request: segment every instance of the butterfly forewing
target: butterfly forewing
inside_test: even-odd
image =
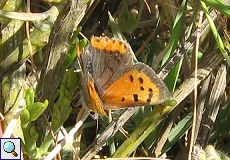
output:
[[[131,67],[133,64],[131,49],[125,42],[118,40],[109,39],[104,37],[99,38],[94,36],[91,40],[91,45],[90,49],[92,53],[92,64],[93,72],[92,74],[95,82],[98,87],[99,93],[100,93],[110,85],[114,82],[113,81],[122,75],[124,71]]]
[[[102,115],[106,115],[105,110],[104,112],[103,104],[98,94],[97,88],[95,85],[94,78],[93,80],[92,74],[93,70],[92,65],[92,57],[93,55],[91,50],[90,49],[91,46],[89,44],[81,53],[78,57],[79,63],[80,63],[83,75],[81,78],[82,96],[83,103],[85,107],[97,113]]]

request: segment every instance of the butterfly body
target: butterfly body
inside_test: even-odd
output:
[[[128,44],[120,40],[116,40],[105,37],[92,37],[91,42],[85,49],[81,54],[79,58],[83,73],[83,78],[85,79],[85,83],[83,88],[84,92],[84,99],[87,106],[95,112],[99,114],[106,115],[104,109],[118,109],[137,106],[146,105],[153,105],[162,103],[166,101],[170,96],[169,92],[167,88],[163,82],[150,67],[142,63],[134,63],[133,60],[132,50]]]

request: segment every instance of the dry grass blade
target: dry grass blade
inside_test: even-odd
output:
[[[227,76],[226,66],[222,64],[218,70],[213,87],[211,93],[208,104],[208,106],[203,117],[202,121],[202,125],[200,129],[201,129],[199,137],[199,144],[203,147],[207,146],[209,139],[213,126],[214,123],[219,110],[220,104],[223,99],[224,92],[226,87],[226,74]]]
[[[127,122],[132,115],[138,111],[138,107],[134,107],[136,108],[130,108],[124,111],[124,112],[118,119],[113,122],[111,122],[101,135],[98,138],[95,143],[91,145],[90,149],[88,150],[86,154],[83,155],[81,159],[83,160],[87,160],[92,158],[93,157],[101,150],[103,145],[107,142],[109,138],[113,137],[118,130]]]
[[[57,145],[55,147],[44,160],[48,160],[52,159],[61,151],[62,147],[68,143],[68,145],[72,145],[74,141],[74,135],[81,127],[84,122],[88,116],[89,115],[89,111],[85,111],[85,109],[82,114],[83,114],[81,118],[70,131],[67,135],[65,135],[64,139]]]
[[[169,72],[185,54],[189,53],[188,52],[193,46],[196,40],[196,35],[198,31],[197,29],[186,41],[183,46],[179,46],[177,50],[175,52],[167,62],[162,68],[158,75],[163,79],[165,79],[167,76]],[[205,19],[202,24],[200,30],[200,34],[202,35],[206,34],[206,33],[210,28],[209,24],[208,23],[207,19]],[[213,11],[209,14],[212,15],[212,19],[214,20],[218,17],[216,16],[220,13],[216,13],[215,11]]]
[[[28,42],[25,38],[23,41],[22,50],[24,51],[20,58],[18,56],[18,52],[20,49],[19,47],[15,48],[6,58],[1,61],[0,66],[0,71],[1,69],[0,76],[0,81],[2,81],[7,75],[11,74],[16,70],[23,64],[27,61],[29,57],[29,53]],[[36,29],[32,32],[30,32],[30,39],[32,43],[32,53],[33,55],[46,45],[48,38],[49,38],[50,30],[43,31],[38,29],[39,30]],[[50,17],[46,20],[42,22],[45,23],[49,22],[51,28],[52,26],[52,22],[53,24],[56,19],[56,15],[57,17],[58,12],[56,7],[52,7],[46,12],[48,17]]]
[[[196,143],[196,141],[200,127],[201,122],[204,110],[206,98],[204,98],[208,96],[208,91],[211,78],[211,75],[209,75],[204,81],[202,85],[201,91],[199,97],[198,96],[197,112],[197,116],[195,126],[196,127],[195,130],[194,140]]]
[[[50,107],[53,106],[56,95],[55,95],[58,89],[58,87],[61,81],[62,76],[65,70],[64,71],[63,63],[66,56],[66,52],[68,49],[68,43],[74,29],[80,22],[84,15],[86,8],[86,4],[82,1],[77,1],[77,3],[73,0],[69,0],[61,14],[58,17],[56,23],[56,27],[53,28],[49,41],[43,63],[44,67],[41,71],[41,78],[38,83],[36,95],[37,95],[39,101],[43,101],[44,99],[48,99]],[[46,131],[46,126],[37,125],[37,130],[40,134],[40,142],[43,136]],[[37,124],[46,124],[43,117],[37,120]],[[48,108],[45,114],[48,118],[50,113],[49,111],[53,108]]]

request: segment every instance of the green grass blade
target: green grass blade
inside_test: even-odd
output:
[[[155,130],[157,125],[162,121],[165,114],[170,110],[171,106],[161,107],[163,106],[156,106],[153,110],[140,124],[137,128],[130,136],[117,150],[113,157],[125,157],[131,154],[146,138],[149,134]]]
[[[209,14],[206,4],[203,2],[201,2],[201,5],[205,14],[205,16],[206,16],[212,31],[214,37],[218,46],[218,47],[222,54],[225,58],[229,66],[230,66],[230,59],[227,52],[224,47],[224,44],[218,32],[212,19],[210,15]]]

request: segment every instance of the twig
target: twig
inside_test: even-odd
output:
[[[19,106],[16,110],[16,113],[15,114],[8,125],[8,126],[5,131],[2,137],[3,138],[10,138],[13,133],[15,127],[18,121],[19,115],[20,117],[21,112],[23,109],[25,105],[25,102],[23,98],[18,104],[19,104]],[[22,91],[21,89],[19,94],[23,92]]]
[[[86,111],[81,120],[77,123],[76,124],[73,129],[70,130],[70,131],[61,142],[57,145],[56,146],[48,155],[44,160],[49,160],[54,158],[60,151],[65,144],[70,143],[68,144],[73,144],[74,139],[74,135],[82,125],[84,121],[85,121],[89,114],[89,111]]]
[[[48,16],[50,16],[50,14],[53,14],[53,10],[56,10],[56,6],[55,8],[54,6],[52,7],[48,10],[42,13],[28,13],[12,12],[8,11],[0,10],[0,17],[2,18],[6,18],[18,20],[25,21],[42,21],[46,19],[47,19]]]
[[[193,91],[194,96],[193,97],[194,99],[193,106],[194,104],[193,109],[193,120],[190,141],[189,152],[188,156],[188,160],[191,160],[191,155],[193,147],[195,142],[194,141],[195,128],[197,112],[197,85],[198,87],[197,82],[197,71],[198,61],[198,57],[197,57],[199,50],[199,46],[201,45],[199,45],[201,33],[200,33],[203,17],[203,11],[200,11],[199,14],[199,19],[197,31],[197,36],[195,48],[193,59],[194,59],[194,65],[193,63],[194,71],[194,93]]]

